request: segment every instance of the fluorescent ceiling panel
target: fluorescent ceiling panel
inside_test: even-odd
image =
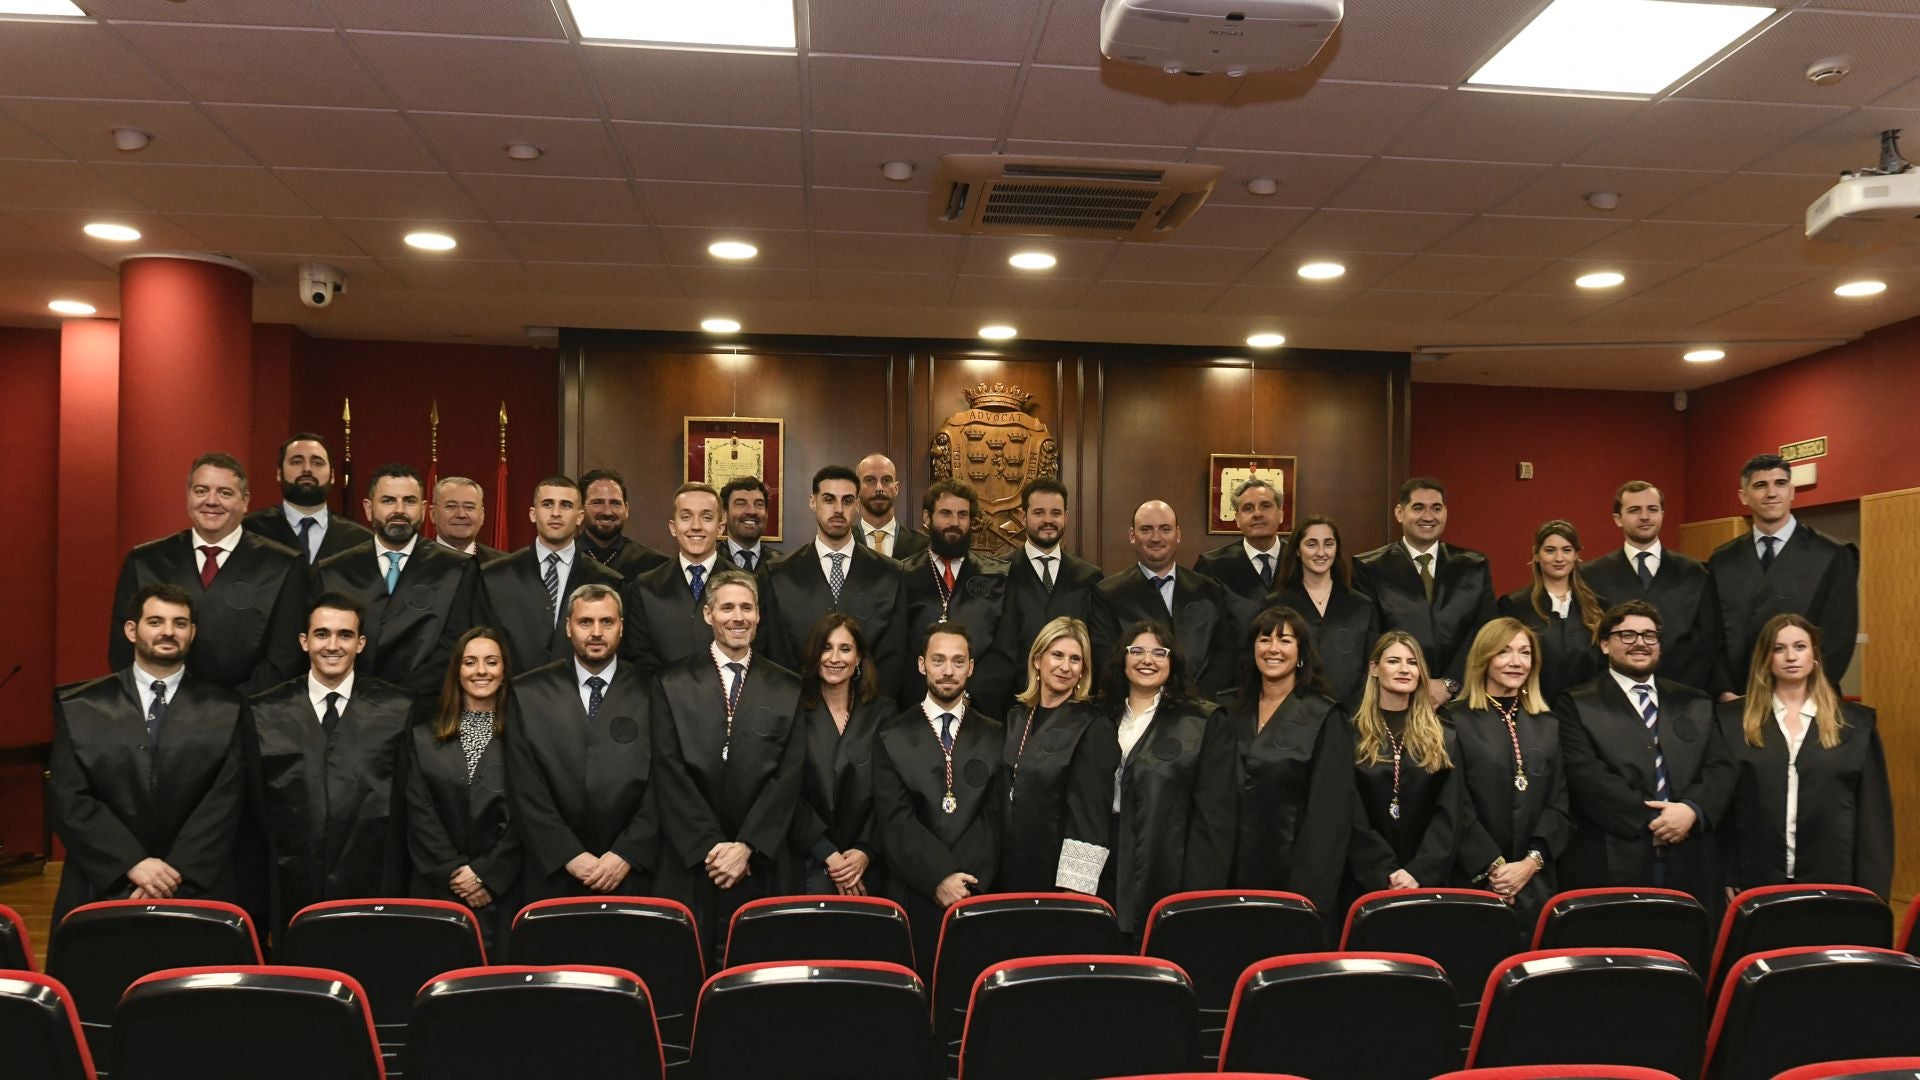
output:
[[[793,0],[567,0],[583,39],[592,42],[614,42],[715,48],[794,49],[797,41]]]
[[[88,14],[69,0],[0,0],[0,17],[11,16],[86,18]]]
[[[1673,85],[1775,12],[1773,8],[1664,0],[1555,0],[1467,82],[1473,86],[1651,96]]]

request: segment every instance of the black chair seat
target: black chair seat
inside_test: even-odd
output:
[[[384,1074],[366,993],[350,975],[338,971],[282,966],[236,966],[168,970],[148,975],[131,986],[116,1013],[112,1031],[119,1080],[261,1080],[379,1080]]]
[[[706,973],[693,915],[684,905],[670,900],[636,897],[588,897],[547,899],[527,905],[516,916],[509,934],[506,959],[513,964],[542,966],[593,965],[636,973],[648,989],[669,1067],[688,1060],[696,1002]]]
[[[726,969],[712,977],[700,991],[690,1065],[695,1078],[777,1077],[787,1080],[919,1080],[933,1073],[924,987],[909,968],[880,962],[851,961],[813,964],[779,962]]]
[[[896,902],[880,898],[843,896],[768,897],[747,903],[736,911],[729,926],[725,967],[784,960],[870,960],[913,967],[914,955],[906,913]]]
[[[1320,1080],[1423,1080],[1461,1066],[1456,992],[1438,963],[1424,957],[1399,953],[1358,952],[1305,954],[1272,958],[1248,968],[1238,984],[1220,1053],[1221,1070],[1296,1074]]]
[[[1198,1014],[1192,984],[1176,965],[1156,958],[1132,956],[1059,956],[1021,958],[991,967],[979,977],[973,993],[960,1056],[959,1080],[1021,1080],[1033,1076],[1058,1080],[1094,1080],[1128,1071],[1191,1069],[1200,1065]]]
[[[418,1080],[471,1080],[476,1077],[554,1077],[569,1080],[664,1080],[665,1066],[651,1004],[644,984],[630,972],[598,967],[543,967],[507,965],[446,972],[422,988],[414,1000],[406,1041],[407,1075]]]
[[[1650,888],[1596,888],[1563,892],[1551,898],[1542,910],[1532,940],[1533,950],[1638,948],[1670,952],[1684,959],[1704,980],[1710,973],[1714,930],[1710,916],[1696,898],[1682,891]]]
[[[88,1045],[67,989],[55,978],[26,971],[0,971],[0,1059],[5,1062],[0,1071],[11,1080],[92,1080],[96,1076]]]
[[[1675,954],[1639,949],[1571,949],[1522,953],[1502,962],[1490,976],[1468,1059],[1468,1066],[1568,1065],[1602,1063],[1658,1069],[1689,1080],[1698,1077],[1708,1017],[1702,981],[1689,965]]]
[[[1861,1058],[1920,1055],[1920,968],[1920,958],[1886,949],[1799,947],[1755,953],[1738,960],[1729,973],[1707,1038],[1707,1080],[1769,1080],[1784,1070],[1820,1062]]]

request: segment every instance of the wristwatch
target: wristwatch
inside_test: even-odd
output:
[[[1527,857],[1533,861],[1536,865],[1537,870],[1545,870],[1545,858],[1542,852],[1537,849],[1530,849],[1527,853]]]
[[[1461,683],[1456,679],[1449,677],[1445,677],[1442,681],[1448,690],[1450,697],[1457,697],[1461,689]]]

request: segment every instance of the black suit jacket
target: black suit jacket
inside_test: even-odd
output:
[[[1059,558],[1053,565],[1055,583],[1051,594],[1045,589],[1023,545],[1012,553],[1007,569],[1006,602],[999,625],[1000,649],[1014,660],[1013,692],[1023,691],[1025,663],[1033,642],[1046,623],[1057,617],[1074,617],[1091,626],[1092,592],[1104,575],[1098,566],[1056,547],[1054,553]],[[1099,663],[1095,657],[1087,657],[1089,663]]]
[[[622,590],[625,623],[621,655],[651,676],[694,655],[707,655],[707,647],[713,641],[712,629],[705,621],[700,603],[694,600],[686,575],[677,557],[626,581]],[[711,575],[735,568],[723,553],[716,557]]]
[[[384,552],[374,540],[321,560],[313,570],[314,592],[338,591],[357,599],[367,615],[362,630],[368,644],[356,663],[356,670],[395,684],[422,699],[437,697],[450,662],[453,643],[474,624],[474,609],[480,571],[474,560],[423,539],[416,541],[412,555],[403,560],[393,595],[386,590]]]
[[[641,574],[667,563],[676,561],[672,557],[624,535],[618,536],[612,544],[603,549],[594,544],[583,532],[577,539],[577,549],[594,561],[615,571],[629,581]]]
[[[412,764],[408,776],[409,848],[413,870],[411,895],[463,903],[449,885],[453,872],[466,865],[481,879],[497,905],[510,905],[516,896],[524,857],[519,836],[512,826],[508,796],[505,733],[496,734],[483,753],[470,781],[467,774],[465,753],[458,733],[446,740],[436,738],[425,716],[412,729]]]
[[[930,544],[930,539],[927,533],[912,527],[896,516],[895,521],[895,537],[892,549],[887,556],[898,562],[903,562],[927,550]],[[864,519],[856,519],[855,540],[861,547],[870,547],[869,531]]]
[[[402,895],[405,884],[407,814],[405,800],[412,700],[402,689],[364,674],[355,675],[353,690],[331,739],[325,734],[309,697],[308,675],[303,674],[250,699],[251,722],[242,732],[253,806],[268,839],[274,927],[281,927],[304,906],[326,900]]]
[[[1336,582],[1332,587],[1325,612],[1321,612],[1299,584],[1288,586],[1268,597],[1268,606],[1286,606],[1300,613],[1310,629],[1330,696],[1351,710],[1357,707],[1365,686],[1369,655],[1380,634],[1378,609],[1371,595],[1341,586]]]
[[[761,594],[762,620],[757,643],[773,661],[793,671],[802,670],[811,659],[800,655],[812,625],[825,614],[838,610],[858,619],[873,656],[882,698],[896,699],[909,661],[906,628],[905,578],[900,564],[854,543],[841,595],[836,602],[812,542],[772,565],[763,581]]]
[[[1497,857],[1515,863],[1537,849],[1546,859],[1546,868],[1535,875],[1515,901],[1523,912],[1536,913],[1556,891],[1557,865],[1571,838],[1572,827],[1557,718],[1549,711],[1515,714],[1512,734],[1494,708],[1470,709],[1464,699],[1443,708],[1441,718],[1455,736],[1460,754],[1455,767],[1461,772],[1473,816],[1460,838],[1456,884],[1475,888]],[[1528,785],[1524,792],[1516,790],[1513,742],[1517,735]]]
[[[76,906],[100,900],[126,898],[133,889],[126,872],[145,858],[160,858],[180,873],[182,882],[174,895],[183,899],[235,900],[232,875],[238,818],[244,790],[240,770],[240,730],[246,714],[240,696],[187,673],[169,703],[157,745],[149,743],[134,667],[88,682],[62,688],[56,693],[49,790],[52,825],[68,850],[55,904],[55,924]]]
[[[1170,625],[1188,673],[1202,693],[1216,693],[1228,687],[1234,679],[1239,648],[1235,636],[1234,616],[1224,587],[1200,572],[1183,568],[1176,572],[1173,587],[1173,613],[1171,618],[1160,594],[1137,565],[1103,579],[1093,591],[1091,635],[1095,655],[1091,660],[1096,672],[1103,670],[1112,651],[1127,644],[1119,639],[1128,625],[1145,618]]]
[[[513,670],[522,671],[572,657],[571,646],[561,625],[561,617],[549,608],[539,545],[532,545],[481,566],[481,585],[476,624],[490,625],[503,632]],[[577,544],[566,579],[561,586],[559,601],[563,613],[571,592],[587,584],[603,584],[619,592],[624,584],[620,574],[584,556]]]
[[[1381,632],[1401,629],[1420,641],[1431,677],[1464,680],[1467,653],[1480,627],[1493,618],[1496,598],[1487,559],[1481,553],[1447,544],[1437,545],[1440,556],[1434,571],[1434,599],[1428,603],[1418,569],[1404,544],[1398,540],[1357,557],[1354,563],[1354,587],[1375,598]]]
[[[1593,678],[1605,668],[1604,659],[1585,626],[1583,609],[1576,594],[1572,599],[1567,618],[1554,614],[1550,601],[1543,599],[1549,613],[1543,617],[1533,607],[1529,586],[1502,597],[1496,607],[1498,615],[1513,618],[1532,628],[1540,640],[1541,654],[1535,658],[1544,705],[1552,702],[1562,693]]]
[[[1661,671],[1665,677],[1711,694],[1718,690],[1715,674],[1722,646],[1717,589],[1706,564],[1663,545],[1651,587],[1642,586],[1637,567],[1620,547],[1582,566],[1582,574],[1599,598],[1603,609],[1631,600],[1644,600],[1656,606],[1662,616]]]
[[[1164,701],[1120,766],[1118,813],[1114,817],[1114,840],[1104,879],[1111,881],[1121,930],[1138,935],[1153,905],[1176,892],[1226,888],[1232,876],[1240,797],[1234,736],[1225,711],[1207,700]]]
[[[367,527],[352,520],[346,514],[329,509],[327,526],[322,535],[317,557],[309,562],[317,562],[372,540],[373,534]],[[304,558],[307,554],[300,543],[297,532],[287,519],[280,503],[251,512],[242,521],[243,528],[296,551]]]
[[[189,530],[134,547],[124,559],[117,582],[109,634],[108,663],[114,671],[131,666],[134,650],[122,631],[133,596],[145,585],[164,582],[182,586],[195,598],[196,637],[187,657],[187,670],[221,687],[243,693],[272,686],[306,670],[306,659],[297,642],[307,623],[308,569],[303,557],[293,550],[243,530],[237,546],[216,575],[210,588],[202,590],[194,534]]]
[[[1237,743],[1240,811],[1233,883],[1242,888],[1294,891],[1308,897],[1323,915],[1336,911],[1352,828],[1354,735],[1344,707],[1327,697],[1299,690],[1288,696],[1257,731],[1258,690],[1249,695],[1237,693],[1226,699],[1227,716]]]
[[[507,746],[510,812],[524,847],[526,900],[590,893],[564,869],[567,863],[582,852],[596,857],[610,850],[627,861],[633,869],[615,891],[621,895],[648,895],[659,863],[659,818],[653,786],[653,725],[647,681],[631,663],[616,663],[598,714],[589,720],[576,683],[572,656],[514,679]]]
[[[801,771],[801,791],[789,835],[789,892],[805,892],[809,868],[823,866],[828,856],[856,848],[867,853],[870,863],[865,879],[870,885],[882,879],[877,857],[880,846],[874,815],[872,780],[873,742],[878,726],[891,715],[892,703],[876,699],[853,707],[844,732],[839,730],[825,704],[804,710],[799,719],[805,750]]]
[[[1016,670],[1025,657],[1024,651],[1017,660],[1010,652],[1010,639],[1001,639],[998,630],[1007,610],[1008,564],[969,553],[956,571],[954,591],[944,609],[930,551],[923,551],[902,562],[905,582],[905,638],[908,655],[922,655],[925,632],[943,617],[966,628],[975,668],[967,687],[972,705],[991,716],[1002,716],[1013,693]],[[905,662],[898,702],[904,709],[924,699],[927,684],[916,663]]]
[[[1262,579],[1254,562],[1247,558],[1244,541],[1237,539],[1231,543],[1201,554],[1192,568],[1218,581],[1228,593],[1228,602],[1234,618],[1236,642],[1241,641],[1253,620],[1264,607],[1273,588]],[[1277,575],[1281,553],[1285,550],[1285,538],[1281,537],[1272,552],[1272,567]]]
[[[1120,762],[1114,726],[1092,702],[1068,702],[1041,717],[1027,704],[1015,703],[1007,721],[1003,757],[1011,791],[1001,832],[1001,868],[995,884],[1004,891],[1053,891],[1064,842],[1070,839],[1106,849],[1110,843],[1111,804],[1115,772]]]
[[[1803,523],[1797,523],[1792,535],[1765,572],[1761,569],[1754,536],[1749,532],[1718,547],[1707,560],[1719,605],[1722,630],[1722,658],[1727,679],[1720,689],[1744,694],[1754,644],[1764,623],[1777,613],[1799,613],[1820,628],[1823,646],[1822,667],[1827,678],[1837,684],[1849,667],[1858,631],[1858,552],[1854,545],[1840,542]]]

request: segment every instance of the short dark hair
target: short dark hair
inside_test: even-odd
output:
[[[544,487],[554,487],[567,488],[575,491],[577,497],[584,501],[584,490],[580,484],[572,478],[563,474],[553,474],[541,479],[533,486],[531,499],[533,503],[537,504],[538,490]]]
[[[1741,469],[1740,482],[1743,487],[1754,473],[1777,470],[1786,471],[1791,474],[1792,463],[1777,453],[1760,453],[1748,459]]]
[[[238,478],[242,492],[249,490],[248,476],[244,466],[235,456],[222,452],[206,452],[195,458],[190,466],[188,481],[190,487],[192,482],[192,474],[202,467],[210,466],[232,472]]]
[[[280,445],[276,461],[276,468],[284,464],[288,450],[293,443],[303,441],[312,441],[320,444],[331,462],[332,452],[324,437],[317,433],[303,431],[292,434]]]
[[[125,615],[126,620],[138,622],[142,616],[146,602],[156,599],[168,604],[183,606],[188,609],[190,622],[195,621],[195,603],[193,597],[184,587],[169,582],[154,582],[142,587],[133,595]]]
[[[1260,639],[1283,629],[1290,631],[1296,640],[1297,658],[1295,684],[1298,689],[1324,695],[1326,690],[1321,662],[1310,625],[1302,615],[1291,607],[1276,605],[1265,609],[1256,616],[1243,638],[1242,654],[1237,663],[1238,673],[1237,685],[1241,704],[1257,710],[1263,677],[1254,653]]]
[[[369,476],[366,489],[366,497],[371,500],[380,480],[390,478],[411,479],[421,487],[423,502],[431,498],[431,494],[427,491],[421,474],[413,467],[404,463],[393,462],[381,465]]]
[[[612,469],[601,468],[588,471],[579,478],[578,485],[583,501],[587,489],[594,483],[600,481],[609,481],[619,486],[622,502],[629,501],[627,484],[621,473]]]
[[[1409,504],[1414,493],[1419,490],[1433,490],[1439,492],[1444,501],[1446,494],[1446,488],[1440,480],[1431,476],[1415,476],[1403,483],[1399,490],[1398,505],[1405,506]]]
[[[330,590],[321,593],[310,601],[308,607],[306,625],[310,626],[313,613],[322,609],[342,611],[353,614],[360,625],[364,627],[366,620],[364,607],[355,598],[343,592]]]
[[[1029,509],[1031,496],[1038,493],[1048,493],[1060,495],[1064,503],[1069,501],[1069,491],[1061,481],[1053,477],[1040,477],[1024,485],[1021,490],[1019,506],[1023,513]]]
[[[1658,486],[1643,480],[1632,480],[1621,485],[1615,492],[1612,505],[1612,513],[1617,514],[1621,513],[1624,503],[1624,497],[1628,494],[1633,494],[1648,490],[1659,491]],[[1663,506],[1664,504],[1664,492],[1661,492]]]
[[[729,503],[733,494],[740,491],[758,491],[764,498],[771,499],[771,492],[760,478],[752,476],[740,476],[730,481],[719,490],[719,495],[723,508]]]
[[[969,656],[972,660],[972,641],[965,626],[959,623],[943,618],[932,624],[920,637],[918,643],[918,655],[924,656],[934,636],[943,635],[956,635],[967,641],[969,648]]]
[[[843,465],[831,464],[820,468],[812,477],[811,494],[818,494],[822,483],[831,480],[845,481],[854,484],[857,490],[860,484],[860,479],[852,469]]]
[[[980,512],[978,498],[972,486],[963,481],[954,479],[945,479],[930,485],[923,496],[922,505],[923,511],[930,517],[940,498],[948,496],[960,498],[968,503],[970,519],[977,520]]]
[[[1169,652],[1169,677],[1163,688],[1162,706],[1171,714],[1173,704],[1193,698],[1193,692],[1185,662],[1172,631],[1163,620],[1140,620],[1129,625],[1112,645],[1110,653],[1103,659],[1101,673],[1095,684],[1102,687],[1103,709],[1109,717],[1118,720],[1126,706],[1129,689],[1125,675],[1127,655],[1126,650],[1141,634],[1152,634]]]
[[[1646,618],[1652,621],[1656,630],[1661,629],[1661,619],[1659,611],[1655,605],[1643,600],[1632,600],[1611,607],[1603,614],[1595,632],[1596,643],[1601,639],[1607,636],[1627,618],[1637,616]]]

